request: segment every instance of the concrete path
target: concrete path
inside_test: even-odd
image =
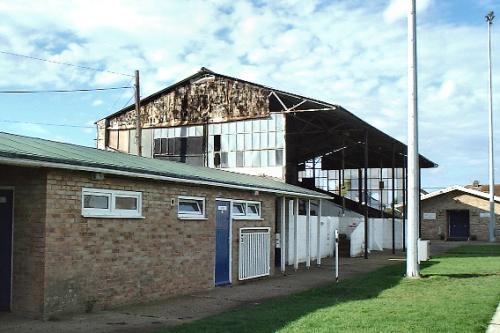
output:
[[[19,333],[29,332],[34,333],[50,332],[57,333],[81,333],[85,332],[102,333],[127,332],[150,332],[162,326],[180,324],[196,320],[228,310],[246,304],[258,304],[267,299],[286,295],[306,290],[333,282],[335,279],[331,260],[326,260],[320,268],[314,266],[307,270],[303,267],[296,272],[289,268],[286,275],[278,274],[271,278],[246,283],[241,285],[215,288],[207,291],[168,299],[155,302],[119,308],[87,314],[80,314],[62,318],[56,321],[43,321],[26,319],[10,314],[0,314],[0,333],[14,332]],[[368,261],[362,258],[340,258],[340,279],[347,278],[375,270],[383,266],[399,262],[404,266],[404,253],[399,252],[393,255],[389,252],[374,252],[369,255]],[[458,242],[449,243],[441,242],[433,242],[431,246],[431,253],[435,255],[462,244]]]
[[[496,312],[493,317],[487,329],[486,333],[500,333],[500,302],[496,310]]]

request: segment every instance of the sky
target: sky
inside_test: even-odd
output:
[[[35,90],[100,88],[132,85],[131,77],[103,71],[111,71],[132,75],[136,68],[141,72],[141,95],[146,96],[194,73],[203,66],[217,72],[341,105],[361,118],[403,142],[407,142],[407,29],[405,0],[337,1],[316,0],[262,1],[223,0],[203,1],[39,1],[1,0],[0,5],[0,51],[10,52],[100,69],[95,71],[33,60],[0,53],[0,90]],[[468,184],[474,180],[488,183],[488,105],[487,28],[484,17],[489,10],[500,12],[500,3],[492,0],[417,0],[419,119],[419,144],[421,153],[438,164],[438,168],[422,171],[422,186],[430,190],[456,184]],[[134,91],[130,89],[108,91],[53,94],[0,95],[0,131],[8,132],[91,146],[95,146],[94,122],[130,103]],[[500,46],[500,29],[496,20],[492,31],[494,107],[500,105],[500,57],[496,51]],[[500,111],[495,109],[495,154],[500,162]],[[500,181],[500,167],[495,168],[495,178]]]

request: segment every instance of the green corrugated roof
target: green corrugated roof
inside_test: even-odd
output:
[[[308,196],[321,197],[328,197],[323,194],[272,179],[203,167],[194,166],[178,162],[166,161],[143,157],[117,152],[106,151],[83,146],[0,132],[0,163],[8,158],[10,163],[21,164],[27,160],[54,163],[54,167],[58,167],[71,169],[78,168],[97,168],[107,170],[111,173],[118,171],[130,172],[144,177],[148,175],[174,178],[180,181],[207,182],[222,186],[240,186],[257,190],[281,193],[285,192]]]

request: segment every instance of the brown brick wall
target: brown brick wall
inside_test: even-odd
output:
[[[488,241],[488,223],[489,219],[486,217],[481,218],[479,213],[489,211],[489,203],[487,199],[480,198],[469,194],[457,191],[453,191],[436,197],[424,200],[421,203],[422,213],[436,213],[436,220],[422,220],[422,235],[424,239],[439,239],[441,233],[446,239],[448,236],[448,210],[469,210],[470,232],[471,237],[474,236],[479,240]],[[496,221],[497,229],[500,228],[500,204],[497,203],[495,207],[497,222]]]
[[[215,198],[219,197],[262,201],[263,219],[259,221],[235,221],[233,225],[233,283],[237,283],[238,229],[243,226],[270,226],[274,237],[274,196],[262,193],[256,196],[253,192],[230,190],[220,188],[192,186],[126,178],[115,178],[108,176],[102,181],[93,180],[90,173],[51,170],[47,175],[47,192],[46,273],[46,292],[45,305],[46,315],[65,311],[82,311],[88,303],[94,302],[99,309],[129,303],[151,300],[213,287],[213,279],[215,248]],[[81,187],[107,188],[143,192],[143,219],[119,219],[85,218],[81,216]],[[206,220],[178,220],[177,215],[177,205],[171,206],[171,199],[180,195],[205,196],[208,216]],[[271,261],[275,260],[273,250]]]
[[[13,245],[13,259],[12,312],[35,318],[41,317],[43,311],[44,257],[45,246],[44,237],[45,230],[46,182],[46,175],[44,169],[32,169],[16,167],[9,167],[1,166],[0,171],[0,186],[14,187],[14,222]]]

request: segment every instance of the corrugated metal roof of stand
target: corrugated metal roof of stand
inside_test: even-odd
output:
[[[148,178],[208,185],[253,190],[306,197],[325,198],[330,198],[330,196],[297,186],[268,178],[209,168],[189,165],[184,163],[160,160],[111,151],[107,151],[89,147],[0,132],[0,164],[6,164],[48,167],[99,172],[114,174],[119,174],[132,177]]]

